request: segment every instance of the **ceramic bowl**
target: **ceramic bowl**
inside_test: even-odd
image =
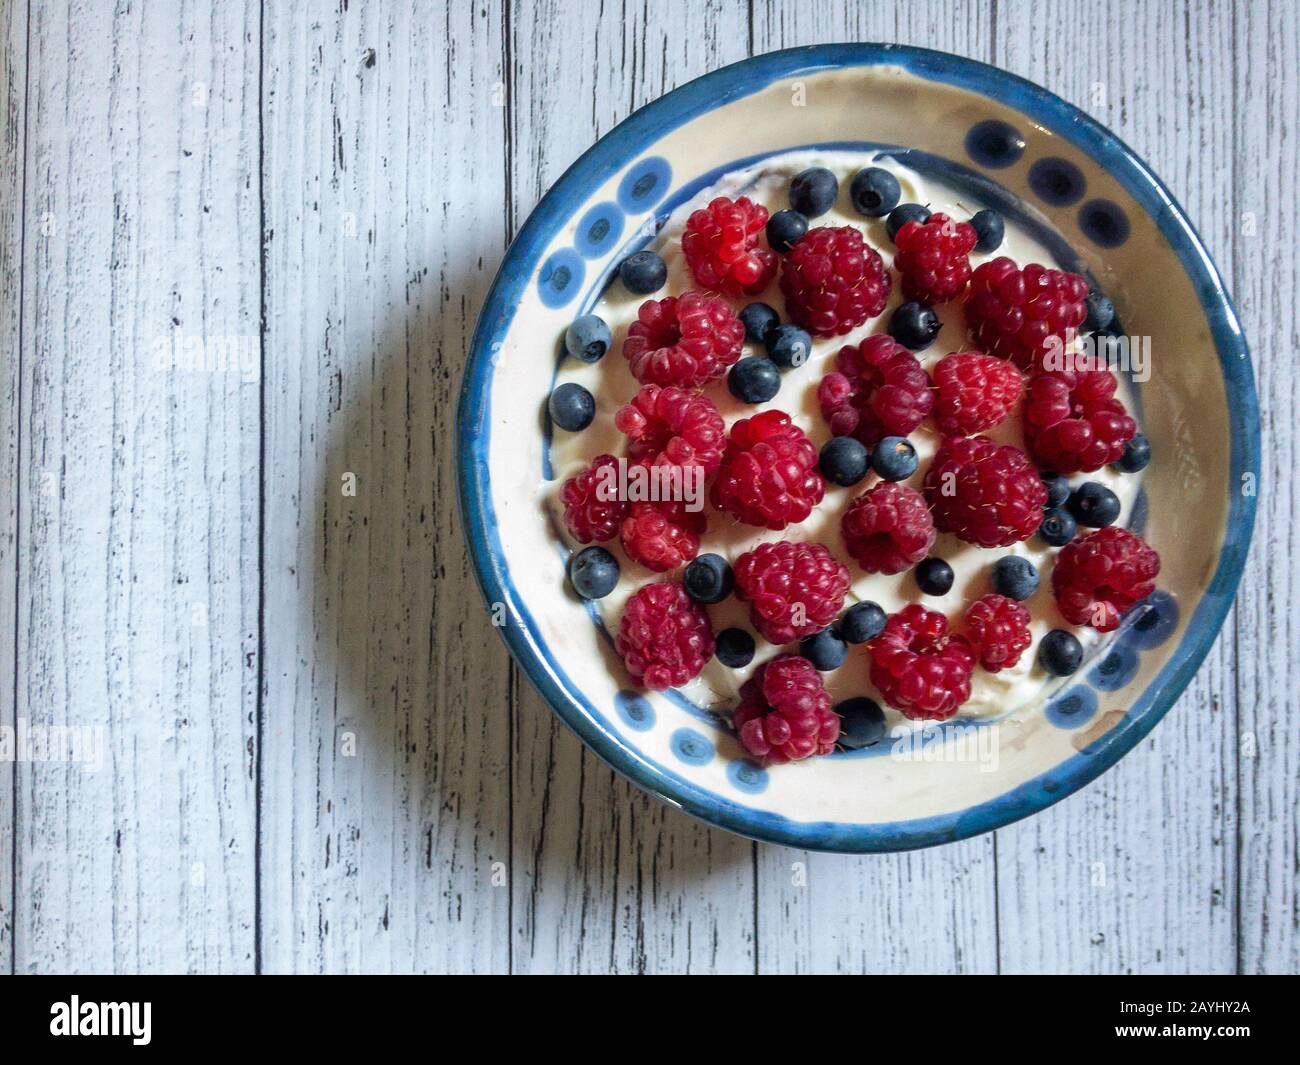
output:
[[[458,460],[463,521],[478,579],[512,654],[561,719],[600,757],[637,784],[700,819],[754,838],[810,848],[853,852],[900,850],[949,842],[999,827],[1065,798],[1112,765],[1154,727],[1187,684],[1215,638],[1240,578],[1253,524],[1259,445],[1257,403],[1245,339],[1221,278],[1190,222],[1152,171],[1113,134],[1061,99],[1022,79],[978,62],[922,49],[863,44],[794,49],[756,57],[694,80],[635,113],[575,162],[532,213],[505,258],[480,317],[461,393]],[[723,174],[765,156],[804,146],[868,150],[955,185],[972,205],[994,206],[1046,242],[1063,266],[1087,271],[1115,301],[1127,333],[1152,337],[1151,376],[1137,390],[1141,422],[1156,455],[1130,519],[1162,553],[1160,587],[1070,680],[1047,692],[1040,705],[969,728],[931,730],[924,743],[893,741],[795,766],[765,767],[750,761],[729,731],[678,693],[634,691],[593,608],[578,601],[565,586],[566,554],[544,507],[550,473],[544,410],[567,323],[595,304],[621,259],[647,242],[670,211]]]

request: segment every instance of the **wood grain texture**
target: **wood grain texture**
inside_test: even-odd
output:
[[[36,726],[81,726],[102,742],[97,762],[21,761],[17,764],[16,966],[18,971],[225,971],[253,966],[254,812],[252,757],[257,537],[244,518],[255,510],[257,490],[257,385],[226,365],[227,344],[257,335],[256,4],[124,6],[52,2],[32,5],[26,180],[16,715]],[[172,364],[173,340],[189,362]]]
[[[353,3],[334,6],[268,5],[265,12],[264,159],[266,271],[265,694],[262,715],[261,964],[266,971],[501,971],[508,966],[508,716],[506,659],[471,577],[455,512],[454,418],[461,371],[475,314],[504,247],[503,14],[499,6]]]

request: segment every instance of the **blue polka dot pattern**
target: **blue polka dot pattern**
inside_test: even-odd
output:
[[[615,707],[621,719],[633,730],[643,732],[652,728],[655,722],[655,712],[653,707],[645,696],[635,691],[623,690],[615,695]]]
[[[1116,691],[1128,684],[1137,673],[1139,662],[1136,650],[1118,641],[1088,674],[1088,679],[1098,690],[1110,692]]]
[[[758,794],[766,790],[768,783],[768,774],[766,770],[757,764],[747,759],[731,761],[727,768],[727,775],[732,785],[740,791],[750,794]]]
[[[1131,227],[1126,212],[1117,204],[1107,199],[1094,199],[1084,204],[1079,211],[1078,222],[1080,229],[1086,237],[1102,248],[1115,248],[1124,244],[1130,235]]]
[[[639,213],[649,210],[668,193],[672,170],[666,159],[656,156],[641,160],[630,169],[620,183],[618,191],[618,202],[628,213]]]
[[[1023,154],[1025,146],[1024,138],[1014,127],[1003,121],[990,119],[976,124],[968,132],[965,144],[967,152],[976,163],[986,167],[996,169],[1008,167],[1016,163]]]
[[[1121,635],[1121,641],[1131,647],[1143,650],[1155,648],[1166,642],[1178,625],[1180,614],[1178,604],[1168,592],[1156,591],[1132,611]]]
[[[539,291],[542,302],[549,308],[555,309],[565,306],[577,296],[585,275],[585,266],[583,260],[572,249],[566,248],[555,252],[544,262],[539,275]]]
[[[595,206],[586,213],[578,224],[575,239],[575,247],[579,254],[588,259],[598,258],[612,249],[623,231],[625,222],[624,214],[617,204],[606,202]]]
[[[1050,702],[1046,710],[1046,716],[1051,723],[1060,729],[1073,730],[1086,724],[1096,713],[1098,706],[1096,693],[1090,688],[1084,685],[1076,685]]]
[[[1028,172],[1028,183],[1036,195],[1045,202],[1053,206],[1068,206],[1078,202],[1086,191],[1085,177],[1079,167],[1068,160],[1056,157],[1046,157],[1033,163]]]
[[[674,732],[670,740],[670,748],[680,760],[690,765],[699,766],[705,765],[713,759],[715,752],[713,744],[698,731],[688,728],[680,728]]]

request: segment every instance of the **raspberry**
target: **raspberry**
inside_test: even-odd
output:
[[[979,266],[971,276],[966,304],[966,317],[971,337],[977,347],[989,354],[1013,361],[1023,372],[1038,367],[1049,350],[1049,336],[1068,344],[1086,317],[1087,282],[1080,276],[1030,263],[1021,271],[1010,258],[1000,257]]]
[[[713,402],[703,395],[670,386],[644,385],[632,400],[617,412],[614,425],[632,441],[627,452],[632,460],[662,460],[681,467],[696,465],[703,467],[705,476],[711,475],[720,464],[725,440],[725,425]]]
[[[964,436],[987,431],[1004,421],[1020,397],[1023,378],[1014,365],[996,357],[974,352],[961,352],[947,355],[934,367],[933,376],[936,387],[935,416],[937,427],[946,436]]]
[[[856,347],[844,346],[836,359],[837,370],[824,377],[818,389],[819,405],[834,436],[851,435],[869,447],[887,435],[906,436],[916,429],[931,410],[934,401],[928,376],[913,353],[887,334],[870,336]]]
[[[953,300],[965,290],[972,274],[968,256],[977,242],[976,230],[969,223],[959,222],[942,213],[934,213],[927,220],[906,222],[895,235],[896,252],[893,266],[902,274],[902,289],[907,299],[920,301],[932,306]]]
[[[887,704],[913,720],[943,720],[952,716],[969,697],[975,654],[965,637],[950,633],[946,617],[913,602],[889,617],[883,632],[866,646],[871,660],[870,678]]]
[[[882,312],[888,298],[891,280],[879,254],[867,244],[859,231],[850,226],[813,228],[783,258],[780,286],[786,300],[786,309],[791,319],[817,336],[842,335]]]
[[[1030,451],[1043,467],[1060,474],[1095,471],[1122,458],[1127,443],[1136,435],[1136,424],[1115,394],[1117,381],[1108,369],[1039,372],[1030,379],[1024,406],[1025,437]]]
[[[840,724],[816,667],[805,658],[790,654],[778,656],[761,666],[740,688],[741,701],[733,713],[733,725],[748,753],[772,763],[780,764],[830,752],[839,738]]]
[[[1014,600],[998,594],[987,594],[970,606],[963,617],[971,643],[979,650],[980,663],[986,671],[993,673],[1014,666],[1032,641],[1029,629],[1030,615],[1027,608]]]
[[[674,385],[687,388],[699,387],[720,376],[739,358],[744,337],[744,328],[723,299],[695,291],[690,291],[681,296],[647,301],[638,309],[638,319],[630,325],[622,350],[634,376],[642,384]]]
[[[565,526],[579,543],[606,542],[614,537],[628,511],[628,502],[617,497],[618,461],[613,455],[603,454],[594,459],[589,467],[566,481],[562,487],[560,497],[563,504]],[[600,499],[596,488],[603,482],[608,484],[609,499]]]
[[[693,277],[700,287],[712,291],[719,291],[733,297],[759,294],[770,283],[776,272],[777,258],[774,252],[757,244],[757,236],[765,227],[769,218],[767,209],[743,196],[733,201],[721,196],[689,216],[682,238],[682,248]]]
[[[988,548],[1004,546],[1030,538],[1043,520],[1042,511],[1047,499],[1047,489],[1025,452],[1011,445],[1000,446],[986,436],[945,439],[924,478],[924,490],[938,530],[955,534],[965,542]]]
[[[690,599],[681,583],[669,581],[645,585],[631,596],[625,608],[615,640],[615,646],[634,682],[654,690],[661,690],[682,685],[697,676],[714,653],[715,643],[709,617],[703,608]]]
[[[805,520],[824,495],[825,482],[818,466],[818,452],[803,432],[783,411],[771,410],[733,423],[720,470],[710,492],[713,505],[732,514],[742,522],[779,531],[789,524],[797,524]]]
[[[782,645],[815,633],[829,626],[839,614],[850,582],[849,570],[834,558],[823,545],[813,542],[778,541],[761,545],[739,557],[734,566],[737,594],[741,600],[750,604],[750,619],[762,636],[773,644]]]
[[[1123,528],[1111,526],[1089,534],[1068,544],[1061,550],[1052,573],[1053,590],[1062,615],[1072,624],[1089,626],[1101,632],[1109,632],[1117,628],[1124,613],[1151,594],[1155,589],[1154,580],[1160,570],[1160,556],[1137,535]]]
[[[882,482],[856,498],[843,515],[841,529],[848,552],[866,572],[893,575],[909,569],[929,553],[937,538],[933,520],[923,497],[913,489],[897,483]]]
[[[628,557],[656,572],[666,572],[695,558],[698,552],[700,538],[706,530],[707,520],[703,511],[690,512],[683,501],[634,502],[619,529],[620,541]]]

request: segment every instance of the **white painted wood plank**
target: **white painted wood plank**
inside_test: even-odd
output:
[[[760,846],[758,857],[758,929],[762,972],[991,972],[997,964],[993,838],[988,836],[940,848],[908,854],[847,857]],[[878,41],[923,45],[987,60],[990,34],[984,12],[978,6],[955,2],[897,5],[759,2],[754,5],[753,51],[836,41]]]
[[[1236,699],[1234,689],[1233,623],[1230,618],[1218,643],[1183,697],[1148,739],[1090,787],[1046,812],[998,833],[1001,958],[1003,972],[1232,972],[1235,968]],[[1233,97],[1231,16],[1227,8],[1066,0],[1032,4],[999,3],[997,64],[1045,85],[1099,119],[1147,159],[1188,211],[1227,277],[1232,269],[1233,142],[1230,116],[1242,105]],[[1123,32],[1098,31],[1123,23]]]
[[[28,144],[19,535],[17,715],[35,726],[80,726],[102,739],[102,763],[20,762],[17,767],[17,971],[247,971],[253,966],[254,824],[252,764],[255,652],[258,385],[241,369],[202,362],[187,371],[158,358],[179,335],[184,353],[212,358],[247,337],[256,355],[258,324],[256,145],[257,4],[122,6],[52,2],[32,5]]]
[[[332,6],[268,5],[265,11],[266,417],[265,696],[263,714],[261,883],[263,968],[268,971],[502,971],[508,966],[508,716],[506,659],[470,574],[456,512],[454,416],[462,366],[475,315],[505,244],[502,13],[497,4],[353,3]]]
[[[753,844],[697,823],[630,786],[580,746],[521,675],[516,675],[513,753],[513,966],[520,972],[753,972]],[[739,0],[711,0],[705,4],[596,6],[551,1],[511,5],[512,214],[516,227],[572,160],[635,108],[697,75],[745,56],[748,34],[747,9]]]
[[[1300,814],[1300,681],[1300,589],[1296,561],[1299,556],[1300,498],[1296,490],[1298,454],[1296,352],[1300,347],[1300,321],[1295,308],[1300,295],[1293,235],[1300,226],[1300,145],[1294,120],[1300,112],[1300,21],[1294,4],[1276,0],[1272,4],[1235,5],[1232,38],[1238,48],[1233,119],[1236,141],[1232,167],[1225,167],[1224,211],[1232,210],[1236,297],[1252,349],[1262,410],[1263,464],[1256,534],[1237,609],[1240,804],[1239,839],[1240,968],[1245,973],[1300,973],[1300,848],[1297,844],[1297,818]]]

